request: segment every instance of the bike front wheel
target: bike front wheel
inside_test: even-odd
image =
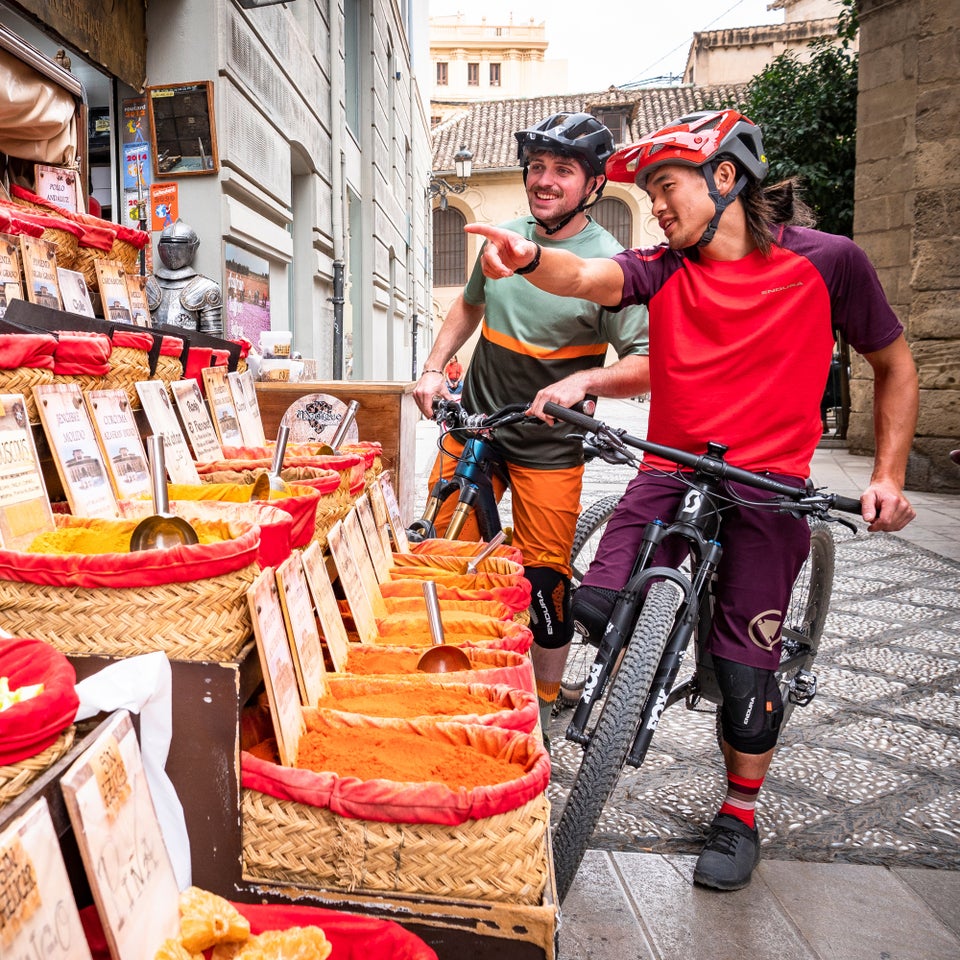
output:
[[[660,582],[651,586],[618,671],[611,679],[605,701],[554,833],[553,850],[558,896],[561,902],[566,897],[606,803],[616,784],[637,730],[659,664],[674,624],[681,597],[675,585],[669,582]]]
[[[620,500],[620,495],[608,495],[595,502],[582,513],[578,520],[571,552],[571,587],[575,590],[580,584],[595,555],[601,538],[608,522]],[[568,706],[577,703],[582,693],[585,681],[595,657],[596,649],[577,633],[571,643],[562,678],[559,698],[561,703]]]

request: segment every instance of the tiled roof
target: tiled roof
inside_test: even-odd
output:
[[[746,85],[700,87],[688,85],[637,89],[612,88],[601,92],[483,101],[464,105],[464,111],[439,124],[432,132],[434,172],[453,171],[453,156],[464,144],[472,151],[474,170],[517,167],[516,142],[512,133],[527,128],[555,113],[591,112],[598,107],[627,106],[631,111],[628,142],[633,142],[674,118],[722,102],[743,100]]]

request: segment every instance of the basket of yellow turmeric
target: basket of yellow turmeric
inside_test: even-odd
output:
[[[306,710],[306,730],[300,738],[295,767],[280,766],[266,744],[241,754],[243,876],[252,881],[279,882],[326,890],[527,904],[541,903],[548,876],[547,832],[550,808],[545,793],[550,774],[549,758],[537,737],[492,726],[417,720],[394,720]]]
[[[111,520],[55,515],[56,529],[38,536],[26,551],[0,550],[0,627],[14,635],[27,635],[44,640],[63,653],[129,656],[160,650],[172,659],[226,661],[237,655],[253,631],[245,595],[260,569],[257,563],[260,535],[259,526],[223,521],[196,523],[199,543],[162,550],[128,551],[136,520]]]

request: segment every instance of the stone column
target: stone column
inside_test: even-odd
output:
[[[920,416],[906,479],[909,490],[960,491],[960,469],[949,460],[949,450],[960,447],[960,243],[960,162],[960,34],[956,19],[956,0],[860,0],[860,51],[854,236],[872,259],[891,303],[904,325],[918,366],[921,396]],[[852,453],[873,453],[872,372],[866,362],[854,355],[851,372],[851,411],[848,438]]]

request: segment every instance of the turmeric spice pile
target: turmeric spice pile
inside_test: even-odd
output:
[[[342,777],[356,777],[361,780],[384,779],[404,783],[442,783],[454,789],[493,785],[520,778],[526,771],[522,763],[503,760],[486,754],[466,744],[457,745],[406,732],[374,727],[354,727],[346,735],[343,729],[308,731],[300,738],[296,766],[319,772],[332,772]]]
[[[355,675],[400,674],[413,674],[417,672],[417,666],[423,651],[416,650],[408,652],[399,650],[378,649],[373,645],[364,645],[362,648],[353,644],[348,655],[346,672]]]
[[[373,692],[328,694],[317,703],[317,707],[333,709],[376,717],[405,718],[424,716],[443,718],[472,715],[481,716],[496,712],[501,709],[494,701],[480,694],[464,690],[453,690],[434,684],[424,683],[400,689]]]

